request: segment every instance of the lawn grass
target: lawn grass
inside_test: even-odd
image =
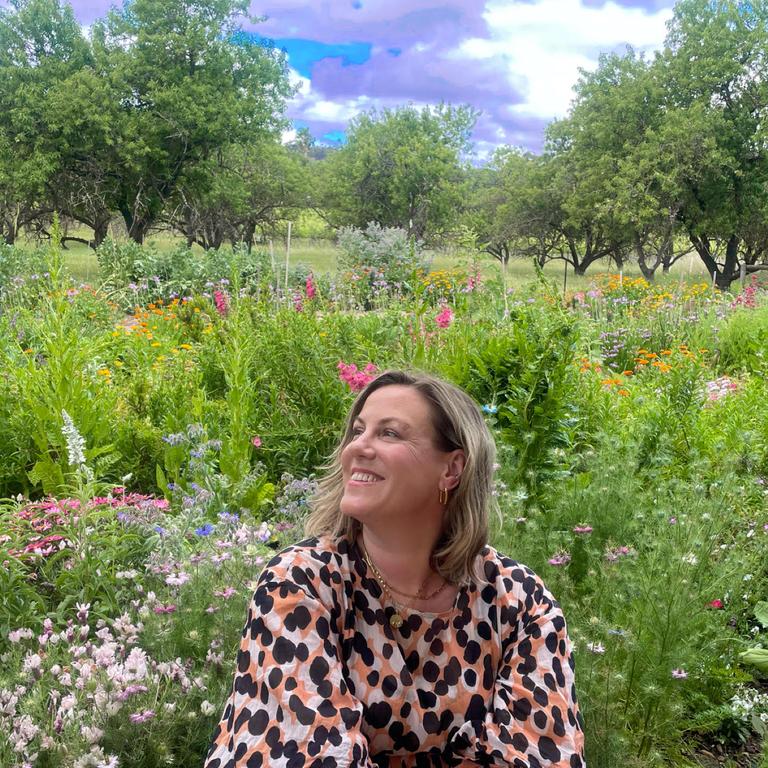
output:
[[[297,239],[291,242],[289,262],[291,268],[303,263],[319,274],[335,272],[340,251],[333,241],[322,239]],[[544,274],[562,288],[565,282],[567,290],[587,290],[598,273],[617,272],[615,266],[603,261],[594,264],[585,276],[576,276],[571,266],[562,261],[551,261],[544,266]],[[69,242],[65,252],[65,264],[75,279],[86,283],[99,284],[99,266],[94,252],[85,244]],[[659,269],[656,280],[660,284],[676,284],[680,282],[690,282],[711,281],[697,254],[690,254],[676,263],[668,275],[663,275]],[[506,281],[509,288],[517,288],[531,281],[535,273],[533,265],[529,260],[512,259],[507,267]],[[467,256],[448,249],[427,252],[434,270],[469,265]],[[147,244],[161,251],[170,250],[178,246],[182,239],[169,233],[159,233],[148,238]],[[485,280],[499,277],[501,273],[500,263],[489,255],[481,256],[476,261]],[[273,240],[271,246],[276,264],[284,264],[286,256],[286,242]],[[628,278],[642,277],[638,264],[633,262],[625,266],[623,273]],[[202,251],[198,246],[192,246],[193,253]],[[269,250],[270,243],[257,246]]]

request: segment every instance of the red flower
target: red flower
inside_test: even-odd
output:
[[[707,607],[714,609],[724,609],[724,603],[719,599],[714,599],[707,604]]]

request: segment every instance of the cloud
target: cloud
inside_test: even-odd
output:
[[[255,36],[271,38],[288,52],[292,80],[301,87],[288,108],[288,116],[309,128],[317,138],[345,130],[350,119],[362,111],[405,104],[468,103],[482,111],[474,135],[482,155],[498,144],[509,143],[537,151],[542,147],[546,123],[567,113],[580,68],[594,70],[600,51],[622,51],[627,44],[642,51],[661,47],[674,0],[311,0],[265,0],[251,6],[251,13],[266,19],[249,27]],[[110,0],[74,0],[76,14],[82,22],[105,14]]]
[[[345,119],[361,110],[403,104],[468,103],[482,110],[474,135],[482,155],[492,146],[507,142],[537,151],[542,148],[546,123],[567,113],[580,70],[595,68],[600,51],[622,51],[627,44],[644,51],[661,47],[671,13],[671,0],[489,0],[481,2],[422,0],[365,1],[358,9],[348,2],[327,2],[310,8],[297,0],[283,0],[264,10],[270,16],[260,33],[310,34],[331,46],[354,40],[370,43],[370,57],[356,64],[337,54],[321,55],[311,64],[311,90],[291,105],[290,115],[306,120],[314,130],[314,122],[322,119],[324,133],[331,124],[343,131]]]
[[[638,7],[625,7],[614,2],[604,2],[601,7],[587,7],[577,0],[543,0],[533,3],[510,3],[505,0],[493,0],[486,5],[485,18],[491,31],[490,39],[470,39],[463,42],[461,47],[468,55],[479,49],[483,57],[506,54],[509,64],[508,76],[525,82],[525,102],[515,106],[512,112],[552,119],[566,115],[573,93],[572,89],[579,77],[579,68],[594,70],[600,51],[620,50],[628,44],[639,50],[650,50],[661,47],[666,33],[666,21],[672,15],[669,8],[649,13]]]

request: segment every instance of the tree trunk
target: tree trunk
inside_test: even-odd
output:
[[[100,246],[104,241],[108,234],[110,218],[107,214],[107,217],[99,217],[94,223],[94,235],[90,245],[94,250]]]
[[[738,278],[738,249],[740,238],[733,233],[729,238],[726,247],[726,257],[723,269],[719,267],[712,254],[710,242],[706,236],[689,235],[690,239],[706,268],[710,276],[714,276],[715,285],[721,290],[728,290],[732,282]]]
[[[635,241],[635,248],[637,255],[638,265],[644,278],[649,282],[655,282],[655,272],[658,266],[658,257],[653,267],[648,264],[645,248],[641,236],[636,234]]]

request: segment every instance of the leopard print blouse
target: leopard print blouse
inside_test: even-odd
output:
[[[309,539],[278,554],[261,574],[242,636],[232,693],[216,731],[204,768],[422,768],[444,766],[511,766],[515,768],[580,768],[584,766],[583,729],[574,686],[574,665],[565,621],[557,603],[532,571],[486,547],[481,554],[484,580],[461,587],[452,610],[439,614],[412,613],[398,630],[388,622],[393,611],[353,542]]]

